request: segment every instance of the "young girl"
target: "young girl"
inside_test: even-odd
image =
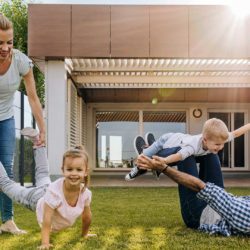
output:
[[[50,243],[50,231],[59,231],[65,228],[72,226],[77,218],[82,214],[82,236],[86,238],[92,236],[96,236],[93,234],[88,234],[90,223],[91,225],[91,212],[90,208],[91,198],[91,191],[87,188],[88,180],[88,155],[83,146],[76,147],[65,152],[63,156],[62,169],[63,177],[51,183],[49,175],[48,161],[46,155],[46,150],[45,146],[34,146],[34,154],[36,166],[35,171],[36,188],[26,188],[21,186],[9,178],[0,161],[0,189],[13,200],[36,212],[38,222],[41,227],[41,233],[42,243],[39,249],[48,249],[53,246]],[[36,141],[39,139],[39,135],[37,131],[31,128],[22,129],[22,134],[30,138],[33,142],[36,145]]]

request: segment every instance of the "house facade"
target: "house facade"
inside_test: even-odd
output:
[[[139,134],[143,135],[150,131],[157,137],[166,132],[181,132],[195,134],[201,133],[202,125],[208,118],[215,117],[222,119],[231,131],[249,122],[250,102],[250,17],[238,19],[227,6],[169,5],[160,6],[142,5],[82,5],[30,4],[28,10],[29,18],[28,43],[29,55],[44,72],[46,80],[46,110],[48,154],[51,167],[50,173],[55,176],[59,174],[63,151],[79,143],[85,145],[90,155],[91,172],[129,171],[132,159],[136,156],[133,147],[133,138]],[[250,136],[246,134],[225,146],[224,150],[219,154],[222,163],[223,171],[250,171],[250,160],[248,156]]]

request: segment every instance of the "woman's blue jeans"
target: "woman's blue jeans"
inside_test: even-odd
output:
[[[207,155],[197,157],[191,156],[187,158],[183,161],[176,163],[178,170],[199,178],[205,182],[210,182],[224,188],[223,177],[222,178],[221,165],[217,154],[209,154]],[[188,188],[178,184],[179,196],[180,200],[181,210],[182,217],[187,227],[194,228],[198,228],[200,224],[200,217],[204,208],[208,205],[203,201],[197,198],[196,195],[197,193]],[[156,155],[164,157],[175,153],[179,151],[181,147],[174,147],[176,148],[163,149]],[[199,172],[197,167],[197,163],[200,163],[199,168]]]
[[[1,121],[0,122],[0,160],[4,167],[10,179],[13,179],[13,165],[14,161],[15,141],[15,122],[13,116],[12,118]],[[2,222],[6,222],[8,220],[12,219],[13,215],[13,207],[12,200],[4,194],[5,193],[0,192],[0,209]]]

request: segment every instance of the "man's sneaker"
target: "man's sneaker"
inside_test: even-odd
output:
[[[137,136],[136,138],[135,136],[134,143],[134,148],[137,154],[140,155],[143,151],[144,147],[145,149],[146,143],[142,136]]]
[[[125,176],[125,180],[128,181],[134,180],[135,178],[146,173],[148,171],[146,170],[140,169],[136,166],[135,166],[131,169],[130,173]]]
[[[161,172],[161,171],[156,170],[152,170],[152,172],[156,179],[159,180],[159,179]]]
[[[30,139],[33,143],[34,144],[36,144],[38,142],[39,138],[39,133],[36,129],[29,127],[25,127],[27,128],[23,128],[21,131],[21,135],[22,135]]]
[[[148,146],[152,145],[155,141],[155,138],[153,134],[148,132],[149,133],[146,133],[145,137],[145,141]]]

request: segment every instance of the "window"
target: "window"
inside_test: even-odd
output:
[[[171,132],[177,132],[186,133],[186,112],[182,111],[167,111],[165,112],[144,112],[143,115],[143,119],[144,133],[151,132],[154,134],[155,138],[158,138],[163,134]]]
[[[132,167],[131,161],[137,156],[135,152],[132,145],[134,137],[139,134],[139,112],[127,112],[96,112],[96,122],[97,154],[97,168],[113,168]]]
[[[235,169],[244,168],[245,166],[245,135],[243,135],[237,138],[236,138],[231,142],[225,144],[224,149],[219,152],[219,156],[221,163],[222,167],[227,168]],[[209,112],[209,118],[213,118],[214,117],[220,119],[225,122],[230,132],[244,125],[245,123],[245,113],[243,112]]]
[[[96,130],[97,146],[96,150],[97,168],[128,168],[132,167],[132,161],[137,156],[133,147],[134,138],[142,131],[144,135],[148,132],[152,132],[156,138],[159,138],[162,134],[170,132],[179,132],[186,133],[186,111],[176,111],[154,112],[145,111],[141,113],[142,115],[141,124],[139,121],[139,111],[104,111],[102,112],[96,112]]]

